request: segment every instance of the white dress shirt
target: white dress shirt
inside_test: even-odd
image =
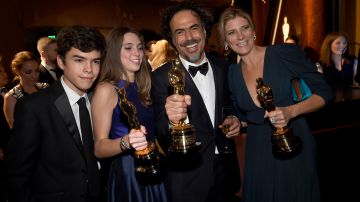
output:
[[[195,75],[195,77],[190,76],[193,80],[196,86],[200,93],[205,105],[212,124],[214,128],[215,112],[215,95],[216,97],[214,78],[212,68],[206,57],[199,65],[197,65],[189,62],[184,59],[180,56],[180,59],[186,70],[188,71],[190,65],[194,66],[198,66],[208,61],[208,65],[209,69],[206,75],[204,75],[199,72]]]
[[[213,71],[210,63],[205,56],[202,62],[198,65],[187,61],[179,55],[179,57],[186,70],[188,71],[190,65],[194,66],[198,66],[206,62],[208,62],[208,68],[209,66],[208,72],[204,75],[198,71],[194,78],[190,74],[190,76],[193,80],[203,100],[205,105],[213,127],[215,128],[216,127],[214,122],[215,118],[215,111],[216,91],[215,87]],[[217,154],[219,153],[217,148],[215,145],[215,153]]]
[[[86,105],[89,112],[90,117],[91,119],[91,108],[90,103],[88,98],[87,93],[85,93],[81,96],[79,95],[69,87],[66,84],[63,79],[63,77],[61,77],[61,83],[69,100],[71,108],[73,112],[80,135],[81,142],[82,140],[82,136],[81,131],[80,120],[79,107],[77,103],[78,100],[82,97],[84,97],[86,101]]]

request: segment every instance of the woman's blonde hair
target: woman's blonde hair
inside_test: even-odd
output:
[[[249,13],[246,11],[236,7],[228,7],[230,8],[226,8],[221,14],[218,23],[217,28],[218,26],[218,31],[221,42],[224,44],[225,40],[225,25],[228,21],[237,17],[241,17],[247,20],[250,26],[253,30],[255,30],[255,26],[253,21]]]

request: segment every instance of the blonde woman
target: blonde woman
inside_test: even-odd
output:
[[[320,201],[316,163],[316,144],[309,127],[303,115],[323,107],[332,97],[331,91],[322,75],[316,71],[316,67],[307,61],[299,46],[284,44],[263,47],[255,44],[256,37],[255,32],[255,26],[249,14],[243,10],[232,7],[227,9],[221,14],[218,26],[219,33],[225,46],[231,49],[241,56],[240,63],[230,65],[228,76],[230,89],[234,105],[243,124],[248,126],[247,131],[244,175],[243,184],[243,202],[250,202],[266,201],[271,202],[289,202]],[[295,135],[301,139],[303,147],[299,154],[290,159],[284,160],[277,159],[272,153],[271,136],[275,128],[278,128],[288,126],[293,129]],[[312,95],[307,100],[297,103],[292,100],[291,86],[291,79],[298,76],[305,80],[312,90]],[[273,103],[276,107],[274,111],[267,112],[261,104],[257,95],[256,82],[257,78],[263,78],[264,82],[271,87],[273,95]]]

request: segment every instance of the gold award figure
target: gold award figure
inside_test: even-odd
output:
[[[170,148],[169,147],[170,152],[181,153],[186,153],[200,145],[200,142],[196,142],[195,128],[190,124],[185,123],[184,119],[177,123],[172,123],[171,131],[172,141]],[[174,90],[174,94],[184,95],[185,80],[185,76],[184,71],[180,69],[179,64],[180,66],[180,61],[176,58],[173,62],[172,68],[169,70],[168,75],[169,82]]]
[[[272,151],[275,158],[280,159],[288,159],[293,157],[297,155],[302,149],[302,143],[299,137],[294,136],[292,129],[286,126],[284,127],[280,127],[275,130],[271,137],[271,141],[273,145]],[[257,78],[257,85],[256,89],[260,103],[262,104],[265,110],[269,112],[275,110],[275,107],[273,103],[273,97],[272,90],[269,85],[263,83],[262,78]]]
[[[145,178],[149,179],[152,177],[161,177],[163,174],[163,169],[162,171],[163,166],[162,164],[164,160],[164,156],[158,151],[157,145],[153,142],[148,142],[147,148],[140,150],[135,150],[135,171],[136,175]],[[126,116],[129,124],[132,129],[140,130],[140,124],[137,117],[137,111],[135,106],[127,99],[126,92],[124,88],[117,88],[117,91],[120,97],[120,101],[119,105],[120,109]]]

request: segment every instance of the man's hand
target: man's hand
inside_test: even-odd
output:
[[[229,130],[226,134],[227,139],[228,138],[231,138],[239,135],[240,134],[241,124],[240,120],[235,116],[229,116],[225,118],[223,122],[219,127],[220,128],[224,127],[225,125],[229,125]]]
[[[188,95],[182,95],[174,94],[168,97],[167,96],[165,107],[168,118],[172,123],[178,123],[181,121],[180,120],[188,118],[187,117],[187,108],[190,104],[191,106],[191,97]]]

